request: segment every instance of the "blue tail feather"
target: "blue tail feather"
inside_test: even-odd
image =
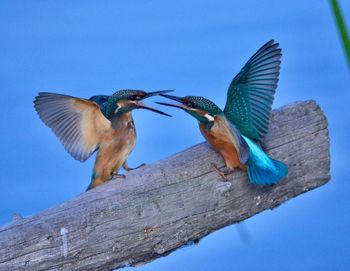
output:
[[[277,182],[285,177],[288,171],[288,168],[284,163],[270,158],[273,165],[273,168],[269,167],[260,167],[255,163],[250,160],[249,160],[247,164],[248,166],[248,175],[251,183],[258,185],[271,185],[277,183]]]
[[[250,150],[249,151],[249,158],[246,164],[248,168],[248,175],[251,183],[258,185],[269,185],[277,183],[280,180],[285,177],[288,171],[288,167],[282,162],[271,158],[254,142],[248,138],[244,137],[245,140],[249,146]]]

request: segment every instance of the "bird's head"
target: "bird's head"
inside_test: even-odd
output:
[[[150,92],[146,92],[142,90],[127,89],[123,89],[116,92],[105,101],[101,106],[101,108],[107,118],[111,118],[111,117],[129,112],[135,109],[146,109],[163,115],[170,116],[170,115],[161,111],[145,105],[142,101],[147,98],[165,93],[171,92],[173,90],[165,90]]]
[[[221,109],[211,101],[203,97],[197,96],[190,96],[180,97],[164,94],[160,94],[160,96],[179,102],[177,103],[172,103],[156,102],[156,103],[168,106],[175,107],[182,109],[194,117],[200,122],[206,124],[214,122],[216,116],[223,113]]]

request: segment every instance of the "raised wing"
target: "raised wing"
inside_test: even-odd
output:
[[[94,102],[70,96],[60,94],[40,92],[34,101],[34,106],[41,120],[49,127],[50,127],[72,157],[82,162],[88,159],[91,155],[98,148],[102,134],[112,129],[110,121],[104,117],[100,110],[98,105]]]
[[[282,53],[278,43],[271,40],[261,47],[248,61],[237,75],[235,76],[228,89],[226,105],[224,111],[225,115],[229,121],[233,123],[243,135],[258,141],[262,140],[268,131],[270,114],[275,92],[279,78],[279,73]]]

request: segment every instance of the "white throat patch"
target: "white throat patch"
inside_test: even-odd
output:
[[[114,114],[118,114],[117,113],[120,108],[120,105],[118,103],[118,107],[115,109]]]
[[[214,122],[215,121],[214,117],[208,114],[205,114],[204,117],[210,122]]]

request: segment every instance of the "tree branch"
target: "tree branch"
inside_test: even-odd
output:
[[[246,173],[238,170],[229,176],[229,181],[225,182],[217,173],[210,163],[215,162],[219,167],[224,168],[223,159],[205,143],[200,144],[158,162],[128,173],[126,179],[113,181],[76,197],[69,201],[38,214],[24,219],[17,215],[13,223],[0,228],[0,270],[110,270],[124,266],[141,264],[167,254],[184,245],[199,239],[216,230],[248,218],[264,210],[274,208],[287,200],[324,184],[330,179],[329,170],[330,159],[327,120],[318,105],[313,101],[290,104],[273,112],[269,131],[264,147],[272,157],[284,161],[289,167],[287,178],[273,187],[259,187],[249,184]]]

